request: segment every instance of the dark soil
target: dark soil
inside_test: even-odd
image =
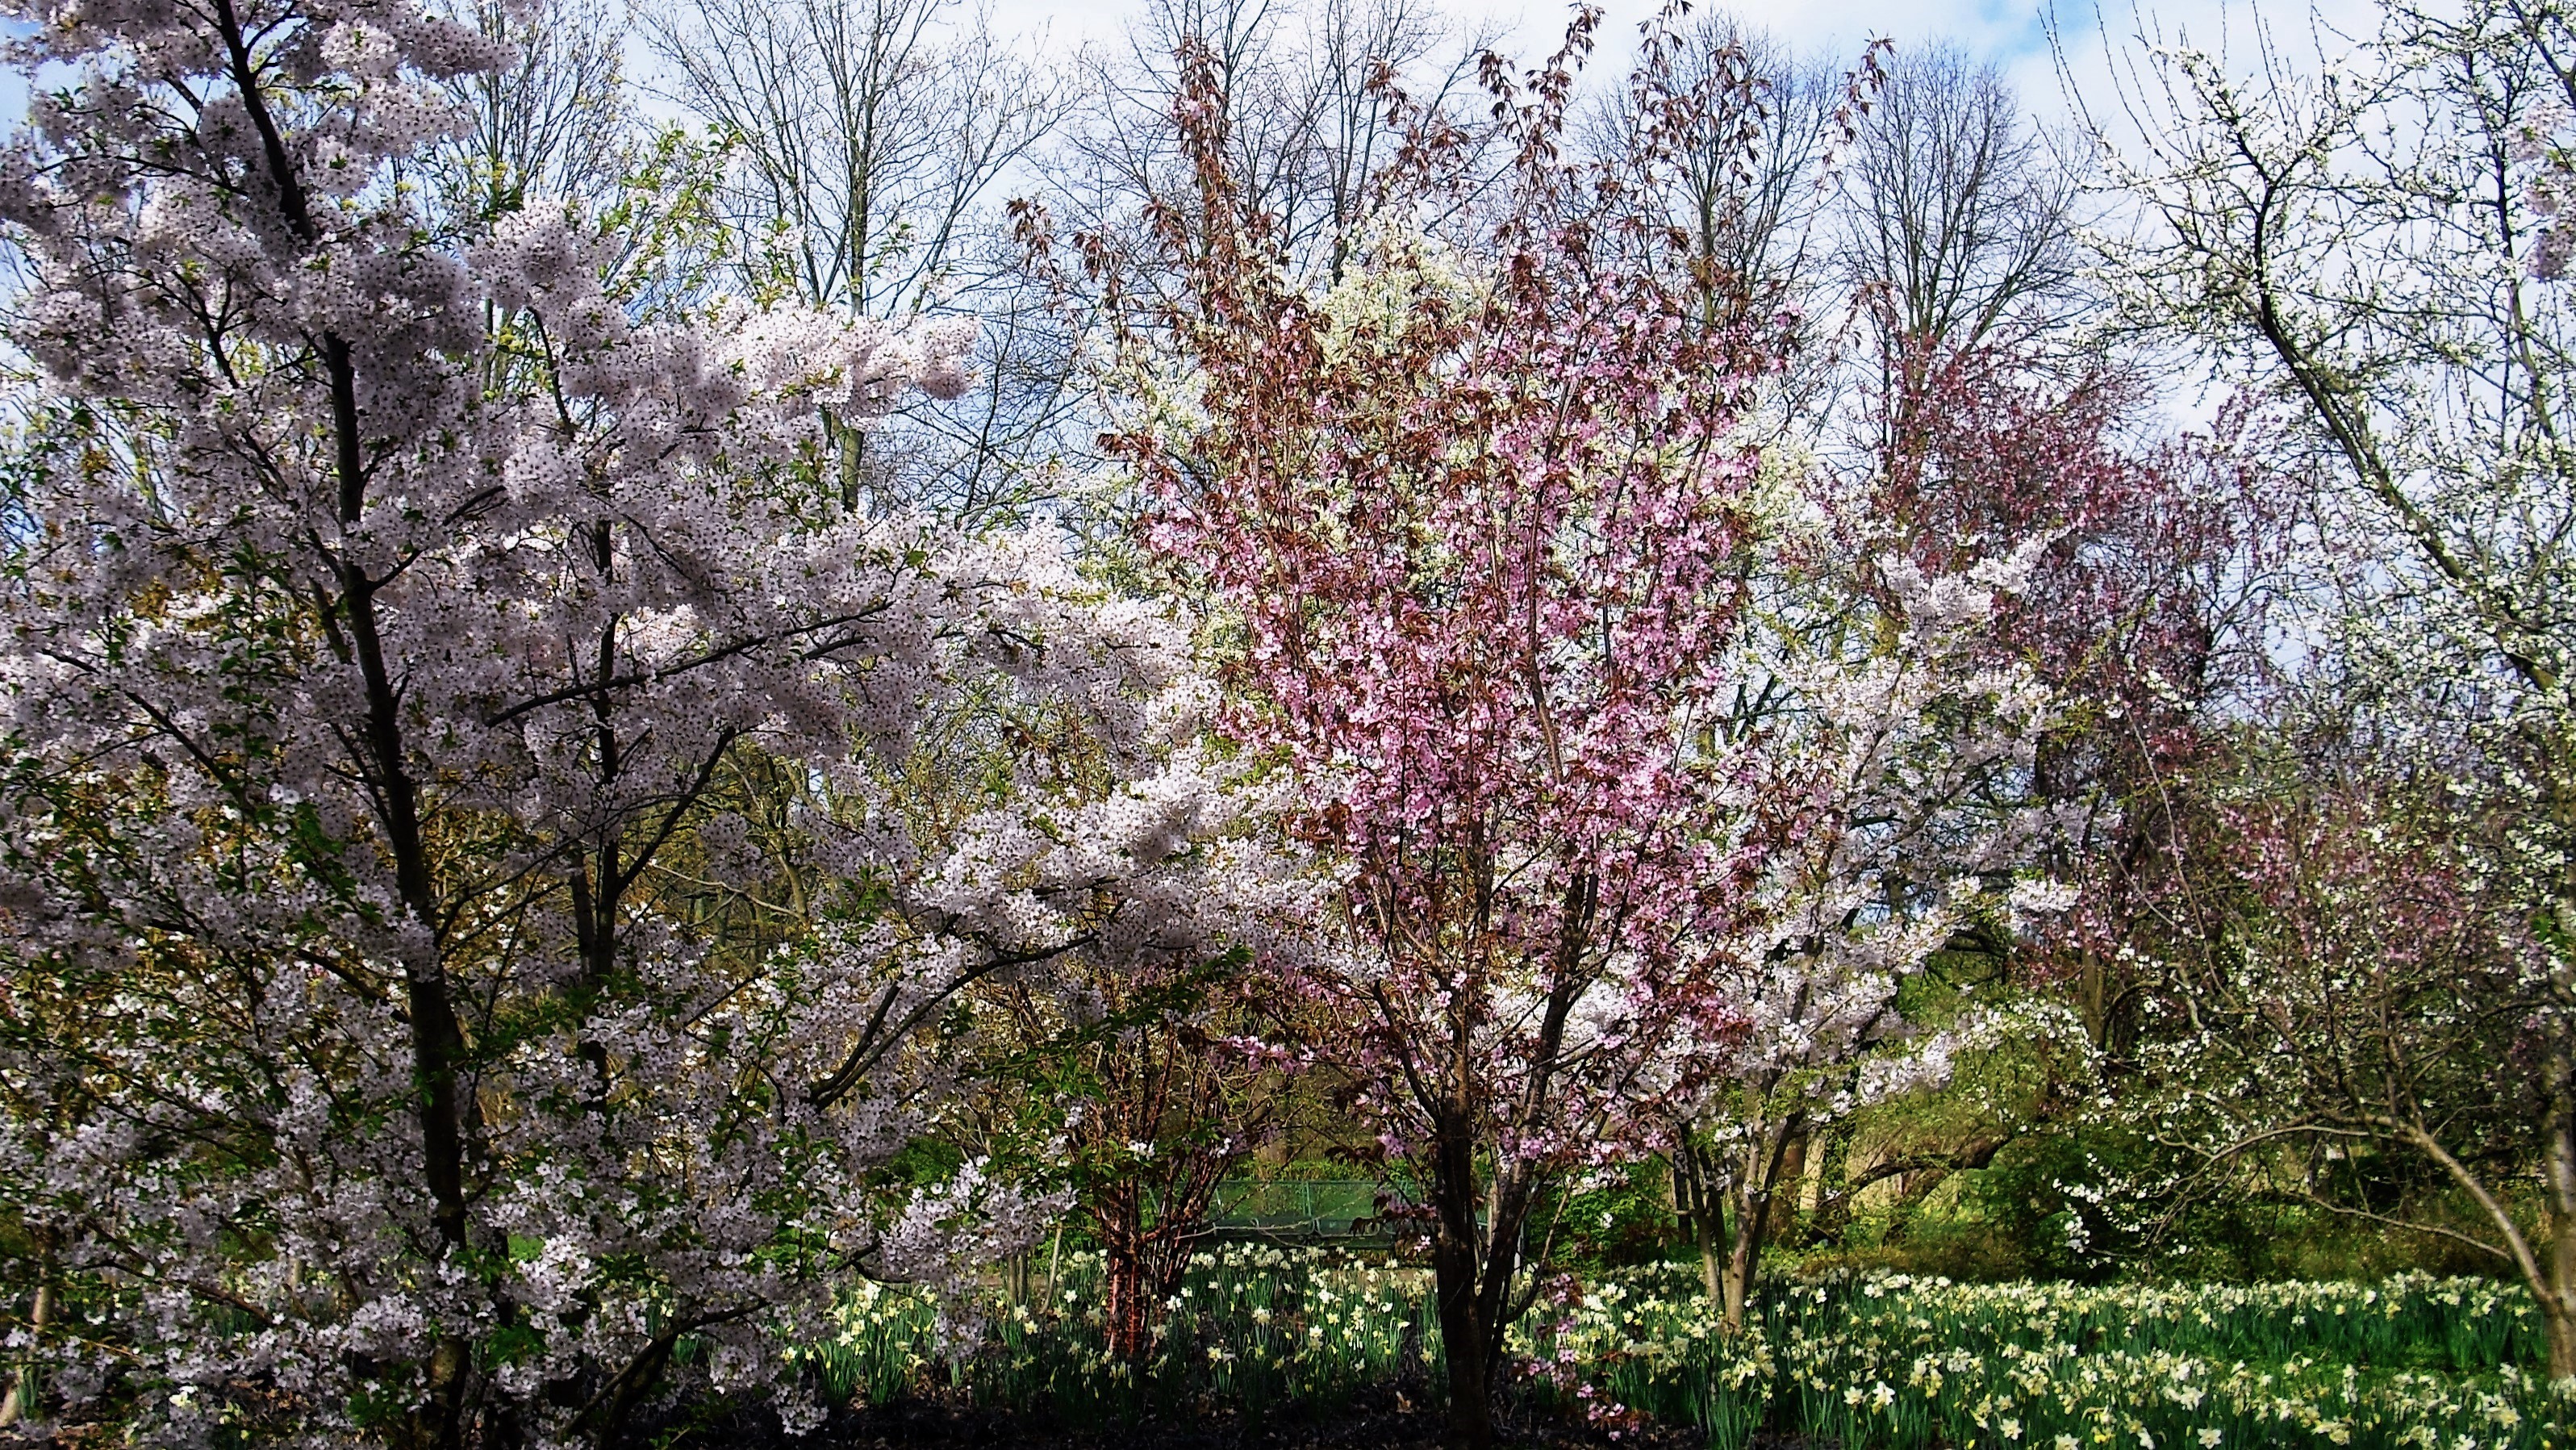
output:
[[[1076,1427],[935,1398],[917,1398],[836,1413],[822,1430],[794,1441],[781,1435],[773,1418],[748,1416],[703,1426],[667,1443],[674,1450],[1440,1450],[1446,1422],[1419,1385],[1387,1385],[1363,1393],[1326,1413],[1312,1415],[1293,1408],[1253,1424],[1233,1409],[1214,1408],[1186,1417],[1153,1417],[1131,1425]],[[1569,1418],[1506,1410],[1503,1442],[1516,1450],[1705,1450],[1705,1435],[1685,1427],[1649,1424],[1591,1425]],[[1757,1436],[1750,1450],[1832,1450],[1801,1438]]]
[[[671,1450],[1440,1450],[1445,1422],[1419,1384],[1379,1386],[1322,1415],[1291,1409],[1253,1425],[1233,1410],[1215,1409],[1185,1417],[1156,1417],[1126,1426],[1073,1427],[937,1398],[912,1398],[881,1406],[836,1411],[822,1429],[801,1439],[784,1436],[773,1414],[746,1411],[683,1428],[673,1423],[655,1427],[630,1442],[637,1450],[656,1445]],[[1705,1437],[1684,1427],[1657,1425],[1600,1426],[1505,1406],[1503,1444],[1513,1450],[1705,1450]],[[16,1427],[0,1428],[0,1449],[103,1450],[123,1440],[108,1426],[56,1426],[39,1439]],[[1747,1450],[1839,1450],[1833,1442],[1757,1433]]]

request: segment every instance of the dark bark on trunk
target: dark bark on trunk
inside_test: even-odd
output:
[[[1448,1429],[1446,1444],[1456,1450],[1488,1450],[1495,1442],[1491,1401],[1495,1367],[1485,1352],[1482,1328],[1474,1309],[1472,1287],[1465,1293],[1454,1292],[1457,1277],[1455,1273],[1438,1275],[1441,1281],[1439,1314],[1447,1367]],[[1441,1267],[1435,1255],[1435,1269]]]
[[[1102,1250],[1108,1347],[1113,1355],[1133,1362],[1148,1354],[1187,1273],[1191,1251],[1206,1234],[1218,1184],[1243,1155],[1226,1123],[1259,1113],[1236,1098],[1212,1054],[1221,1050],[1193,1026],[1144,1028],[1130,1046],[1113,1048],[1100,1065],[1104,1097],[1089,1118],[1090,1130],[1107,1143],[1157,1142],[1153,1154],[1121,1171],[1092,1198],[1088,1214]]]
[[[1486,1450],[1495,1443],[1494,1395],[1499,1385],[1505,1332],[1526,1308],[1529,1295],[1519,1292],[1527,1221],[1541,1183],[1529,1165],[1506,1165],[1481,1193],[1475,1171],[1477,1146],[1470,1119],[1451,1119],[1435,1130],[1434,1176],[1431,1186],[1436,1216],[1432,1255],[1449,1397],[1449,1445],[1458,1450]]]
[[[412,775],[400,717],[401,687],[381,645],[374,594],[382,586],[352,562],[340,566],[340,609],[364,687],[366,714],[360,736],[365,757],[361,766],[380,803],[380,822],[402,905],[429,939],[423,957],[403,963],[424,1156],[423,1169],[442,1258],[463,1254],[468,1240],[464,1176],[464,1109],[459,1079],[465,1044],[441,956],[438,900],[421,819],[419,786]],[[465,1339],[445,1334],[434,1343],[428,1368],[432,1394],[423,1431],[442,1450],[463,1446],[465,1393],[471,1355]],[[358,469],[353,376],[345,347],[330,338],[325,355],[341,440],[343,524],[355,526],[363,509],[364,485]]]
[[[438,914],[420,820],[417,784],[410,773],[399,720],[400,688],[381,651],[374,596],[381,583],[345,557],[336,565],[337,609],[365,688],[360,769],[380,801],[380,820],[403,907],[433,940],[428,959],[404,963],[425,1171],[442,1258],[461,1252],[466,1244],[462,1118],[457,1071],[464,1040],[437,951]],[[232,0],[214,0],[212,12],[234,86],[255,134],[282,217],[301,244],[318,247],[322,236],[312,217],[308,193],[265,97],[263,66]],[[352,349],[344,338],[327,332],[312,340],[330,400],[332,460],[339,523],[346,529],[359,525],[365,512],[367,480]],[[470,1358],[465,1341],[449,1335],[435,1342],[428,1367],[433,1391],[427,1422],[414,1427],[445,1450],[462,1445],[463,1385]]]
[[[1432,1186],[1436,1216],[1432,1253],[1438,1311],[1447,1365],[1449,1444],[1459,1450],[1483,1450],[1494,1441],[1489,1404],[1493,1368],[1484,1352],[1487,1338],[1479,1294],[1481,1272],[1474,1165],[1476,1145],[1464,1111],[1435,1125]]]
[[[1405,1089],[1424,1123],[1426,1140],[1414,1159],[1432,1217],[1430,1245],[1448,1388],[1448,1444],[1456,1450],[1486,1450],[1495,1443],[1494,1399],[1506,1330],[1528,1307],[1532,1295],[1520,1286],[1526,1222],[1557,1169],[1542,1158],[1512,1158],[1493,1150],[1495,1143],[1568,1131],[1550,1117],[1561,1110],[1559,1084],[1567,1027],[1575,1003],[1591,980],[1586,966],[1599,907],[1598,885],[1588,873],[1571,875],[1557,909],[1556,936],[1541,974],[1547,993],[1520,1065],[1522,1080],[1509,1098],[1496,1095],[1478,1054],[1494,1048],[1478,1039],[1493,1002],[1492,966],[1471,949],[1452,959],[1457,979],[1432,1038],[1379,990],[1376,1006],[1399,1043]],[[1483,882],[1470,920],[1481,924],[1491,909],[1490,882]]]
[[[1686,1131],[1677,1140],[1672,1160],[1675,1212],[1685,1225],[1699,1255],[1705,1294],[1711,1303],[1721,1302],[1723,1287],[1723,1262],[1727,1249],[1724,1166],[1716,1156],[1699,1148]]]
[[[1176,1205],[1168,1215],[1158,1215],[1150,1227],[1145,1222],[1143,1192],[1123,1192],[1094,1210],[1092,1224],[1103,1245],[1104,1305],[1109,1350],[1114,1356],[1135,1362],[1148,1354],[1186,1275],[1190,1254],[1207,1230],[1205,1203]]]

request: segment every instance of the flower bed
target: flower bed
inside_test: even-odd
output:
[[[1632,1416],[1696,1425],[1727,1450],[1768,1426],[1860,1449],[2203,1450],[2269,1446],[2412,1450],[2576,1450],[2576,1384],[2546,1384],[2537,1314],[2522,1290],[2485,1281],[2406,1276],[2383,1282],[2183,1286],[1954,1283],[1945,1279],[1873,1276],[1783,1284],[1733,1338],[1723,1333],[1690,1272],[1671,1267],[1612,1274],[1529,1317],[1513,1335],[1530,1394],[1609,1422]],[[834,1398],[878,1403],[934,1386],[979,1405],[1093,1425],[1225,1406],[1251,1417],[1344,1404],[1365,1387],[1402,1382],[1435,1394],[1440,1353],[1427,1272],[1382,1256],[1235,1245],[1197,1256],[1147,1359],[1129,1366],[1108,1355],[1099,1323],[1096,1257],[1069,1255],[1051,1287],[1018,1304],[997,1299],[967,1337],[943,1346],[926,1302],[871,1286],[843,1304],[841,1336],[805,1352]]]
[[[1583,1367],[1607,1404],[1707,1426],[1716,1446],[1739,1446],[1764,1424],[1860,1446],[2038,1447],[2042,1450],[2214,1450],[2234,1446],[2420,1447],[2424,1450],[2554,1450],[2576,1444],[2576,1385],[2544,1382],[2538,1315],[2519,1287],[2409,1275],[2377,1285],[2325,1283],[2189,1286],[1973,1285],[1892,1275],[1786,1286],[1730,1340],[1685,1274],[1656,1269],[1602,1283],[1535,1331],[1532,1342],[1549,1362]]]

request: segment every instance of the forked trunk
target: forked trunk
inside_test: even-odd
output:
[[[1760,1255],[1774,1222],[1778,1188],[1792,1169],[1803,1170],[1804,1124],[1801,1118],[1794,1117],[1770,1130],[1749,1132],[1728,1196],[1732,1201],[1734,1229],[1723,1264],[1717,1298],[1723,1330],[1730,1336],[1742,1329],[1759,1271]]]
[[[1705,1295],[1711,1304],[1722,1302],[1727,1241],[1722,1167],[1714,1154],[1702,1151],[1686,1131],[1679,1134],[1670,1160],[1674,1210],[1688,1230],[1700,1257]]]
[[[1499,1377],[1503,1331],[1513,1310],[1512,1289],[1517,1273],[1522,1222],[1527,1212],[1529,1183],[1509,1175],[1487,1195],[1479,1193],[1473,1136],[1463,1113],[1435,1128],[1435,1172],[1429,1185],[1437,1218],[1431,1251],[1449,1397],[1447,1444],[1454,1450],[1489,1450],[1496,1440],[1493,1401]],[[1487,1210],[1480,1225],[1478,1208]]]
[[[1588,980],[1581,968],[1598,897],[1595,879],[1579,871],[1566,882],[1553,965],[1553,981],[1529,1051],[1529,1077],[1508,1106],[1480,1098],[1476,1056],[1478,996],[1461,990],[1454,999],[1442,1090],[1421,1103],[1430,1119],[1432,1152],[1427,1183],[1437,1218],[1432,1251],[1450,1394],[1448,1443],[1455,1450],[1487,1450],[1495,1441],[1493,1405],[1505,1330],[1528,1304],[1515,1291],[1524,1252],[1523,1232],[1539,1191],[1551,1180],[1542,1160],[1493,1152],[1488,1184],[1477,1173],[1481,1130],[1499,1115],[1524,1130],[1549,1121],[1551,1080],[1560,1066],[1568,1020]],[[1542,1244],[1531,1257],[1543,1264],[1549,1248]]]
[[[1115,1358],[1132,1363],[1142,1359],[1150,1345],[1158,1318],[1156,1288],[1146,1245],[1140,1194],[1131,1189],[1110,1194],[1095,1212],[1095,1227],[1102,1246],[1104,1337],[1107,1350]]]

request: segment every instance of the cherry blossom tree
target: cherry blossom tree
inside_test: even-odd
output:
[[[2310,763],[2257,771],[2194,833],[2160,941],[2143,940],[2166,970],[2152,983],[2156,1030],[2141,1047],[2138,1078],[2123,1095],[2126,1117],[2158,1147],[2171,1182],[2115,1183],[2103,1206],[2117,1215],[2145,1206],[2137,1227],[2158,1234],[2214,1192],[2300,1205],[2354,1222],[2428,1236],[2480,1255],[2546,1285],[2548,1078],[2543,1072],[2554,953],[2506,876],[2482,868],[2490,853],[2449,809],[2424,810],[2425,781],[2392,776],[2349,741],[2309,740]]]
[[[25,526],[8,537],[0,851],[0,1185],[80,1319],[33,1325],[54,1409],[122,1403],[153,1439],[462,1446],[610,1440],[641,1410],[680,1391],[761,1392],[780,1383],[789,1334],[818,1324],[835,1273],[943,1281],[1034,1230],[1041,1211],[983,1167],[889,1204],[867,1175],[918,1130],[955,1078],[927,1033],[961,989],[1088,949],[1120,961],[1220,952],[1257,871],[1229,779],[1188,747],[1206,713],[1181,624],[1087,586],[1042,539],[963,537],[908,515],[868,521],[839,508],[823,419],[880,415],[908,389],[958,390],[965,329],[906,330],[794,309],[678,318],[610,264],[622,247],[559,216],[519,213],[460,256],[431,241],[403,168],[459,122],[439,87],[507,59],[476,31],[404,3],[36,6],[20,60],[72,78],[40,94],[0,168],[0,205],[30,270],[10,338],[42,371],[43,425],[14,459]],[[992,799],[929,830],[903,808],[904,763],[1013,707],[1081,721],[1093,770],[1067,773],[1001,746]]]
[[[1867,405],[1874,449],[1842,477],[1843,556],[1878,549],[1931,576],[1973,569],[1997,541],[2022,540],[2014,587],[1994,594],[1989,617],[1950,639],[1955,659],[2020,670],[2051,697],[2045,720],[2004,775],[2005,796],[1947,802],[1937,789],[1904,796],[1909,807],[2008,830],[2000,806],[2015,800],[2048,822],[2027,844],[2074,903],[2067,912],[1968,915],[1939,962],[1942,978],[1973,994],[1965,1018],[1927,1039],[1897,1010],[1899,981],[1881,983],[1888,1045],[1807,1073],[1849,1088],[1806,1095],[1802,1113],[1768,1155],[1748,1158],[1792,1179],[1819,1156],[1816,1230],[1839,1220],[1862,1189],[1903,1174],[1899,1204],[1957,1170],[1985,1167],[2008,1143],[2087,1103],[2134,1071],[2176,872],[2174,849],[2236,765],[2230,737],[2249,713],[2272,707],[2275,635],[2297,550],[2283,472],[2270,464],[2278,420],[2241,397],[2224,406],[2210,434],[2159,435],[2142,420],[2150,399],[2141,374],[2108,359],[2074,371],[2062,341],[2006,335],[1963,347],[1895,331],[1879,341],[1919,355],[1878,365]],[[2002,1051],[2036,1074],[2036,1091],[1983,1104],[1947,1132],[1857,1152],[1871,1121],[1834,1103],[1866,1104],[1862,1073],[1886,1084],[1893,1058],[1931,1048],[1954,1058],[1970,1041]],[[1841,592],[1894,614],[1899,596],[1864,579]],[[1745,1204],[1739,1218],[1767,1226],[1782,1210]],[[1904,1075],[1923,1087],[1943,1081],[1935,1072]]]
[[[1196,197],[1167,209],[1168,264],[1186,284],[1183,305],[1148,321],[1185,350],[1189,416],[1178,432],[1151,420],[1115,440],[1158,499],[1151,544],[1209,586],[1244,632],[1235,678],[1256,694],[1234,726],[1323,794],[1308,830],[1351,861],[1349,956],[1311,979],[1352,1029],[1341,1066],[1365,1083],[1359,1106],[1422,1185],[1457,1444],[1488,1445],[1504,1330],[1531,1302],[1529,1219],[1547,1187],[1617,1136],[1648,1042],[1716,1003],[1695,990],[1693,939],[1749,867],[1736,856],[1731,749],[1705,738],[1728,683],[1713,669],[1743,607],[1744,587],[1726,566],[1742,540],[1751,460],[1725,440],[1745,368],[1648,269],[1618,266],[1620,248],[1642,244],[1616,212],[1589,211],[1585,169],[1555,159],[1574,50],[1589,42],[1589,20],[1527,95],[1504,85],[1520,153],[1493,258],[1453,257],[1389,228],[1322,298],[1295,287],[1262,213],[1245,204],[1230,171],[1214,69],[1198,57],[1177,113],[1198,169]]]
[[[1221,1181],[1245,1159],[1284,1106],[1283,1079],[1295,1063],[1274,1038],[1286,996],[1276,982],[1299,971],[1314,951],[1313,920],[1330,884],[1279,838],[1275,827],[1288,803],[1285,780],[1245,780],[1196,749],[1174,755],[1172,768],[1206,772],[1207,801],[1223,803],[1223,817],[1204,823],[1204,833],[1232,833],[1241,882],[1196,884],[1233,893],[1222,952],[1176,953],[1159,940],[1089,942],[1063,955],[1048,974],[979,983],[970,998],[961,1068],[978,1079],[969,1106],[1001,1153],[1032,1159],[1032,1175],[1061,1184],[1067,1220],[1087,1228],[1102,1260],[1100,1313],[1110,1353],[1135,1362],[1147,1355],[1208,1223]],[[1115,774],[1096,780],[1094,792],[1116,788]]]
[[[1086,252],[1122,323],[1135,423],[1110,440],[1152,491],[1149,544],[1219,606],[1243,692],[1230,727],[1249,747],[1281,758],[1314,797],[1306,834],[1347,861],[1347,950],[1305,976],[1350,1035],[1332,1055],[1388,1157],[1418,1183],[1439,1301],[1454,1443],[1488,1444],[1504,1332],[1537,1294],[1550,1191],[1579,1169],[1652,1152],[1671,1108],[1751,1025],[1735,979],[1771,940],[1803,939],[1766,890],[1766,855],[1809,823],[1818,782],[1778,757],[1747,713],[1749,626],[1763,582],[1757,458],[1731,434],[1771,358],[1767,322],[1712,328],[1658,171],[1750,133],[1727,108],[1723,73],[1680,82],[1668,28],[1652,28],[1622,144],[1580,160],[1563,141],[1567,104],[1597,16],[1585,13],[1554,60],[1519,81],[1492,59],[1485,76],[1514,158],[1498,190],[1466,205],[1447,157],[1459,134],[1435,113],[1412,118],[1405,174],[1339,284],[1319,294],[1295,280],[1274,224],[1232,176],[1217,70],[1201,55],[1176,113],[1197,171],[1194,190],[1161,205],[1161,272],[1128,291],[1113,247]],[[1480,242],[1451,247],[1408,225],[1422,213],[1485,218]],[[1881,690],[1888,708],[1921,709],[1921,699]]]
[[[2031,794],[2073,814],[2049,861],[2084,897],[2029,956],[2042,975],[2070,978],[2091,1045],[2119,1058],[2134,1039],[2134,1010],[2146,983],[2125,965],[2119,943],[2163,885],[2174,813],[2186,811],[2227,768],[2230,721],[2262,707],[2279,671],[2271,654],[2304,557],[2290,504],[2297,476],[2266,461],[2278,445],[2278,419],[2244,399],[2231,400],[2208,435],[2155,436],[2140,423],[2148,398],[2138,376],[2107,365],[2064,380],[2061,359],[2006,344],[1943,352],[1879,370],[1912,392],[1874,402],[1883,441],[1871,463],[1866,513],[1884,522],[1896,551],[1934,574],[1972,566],[1988,539],[2045,539],[2020,587],[1999,599],[1984,644],[1992,658],[2022,660],[2057,697],[2056,712],[2031,766]]]

